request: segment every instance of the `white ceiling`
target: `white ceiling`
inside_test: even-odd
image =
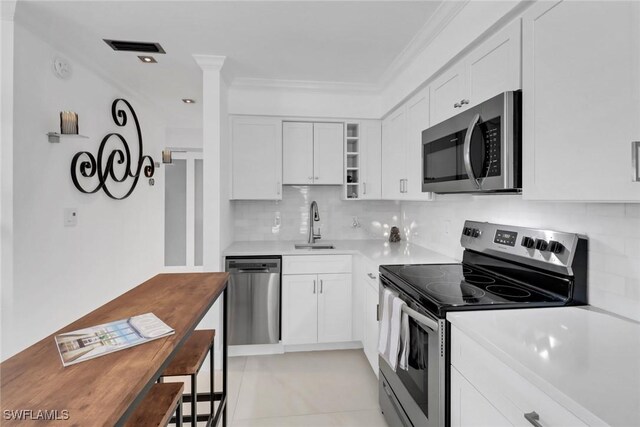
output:
[[[351,83],[365,85],[377,85],[385,71],[400,54],[442,2],[438,1],[106,1],[38,1],[24,0],[18,2],[15,19],[58,47],[62,46],[71,54],[123,86],[139,93],[164,110],[184,118],[186,127],[199,125],[198,106],[181,104],[181,98],[201,99],[201,73],[191,54],[223,55],[227,57],[224,68],[231,80],[256,79]],[[142,64],[132,52],[115,52],[103,42],[103,38],[152,42],[159,42],[168,53],[155,55],[158,64]]]

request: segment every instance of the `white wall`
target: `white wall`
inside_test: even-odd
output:
[[[117,128],[111,117],[111,102],[121,96],[131,102],[140,120],[144,142],[144,152],[159,161],[166,131],[143,104],[95,75],[80,63],[71,59],[74,75],[68,80],[57,79],[51,71],[51,59],[60,52],[16,23],[15,32],[15,61],[14,162],[14,227],[15,239],[14,304],[15,324],[21,326],[11,331],[2,330],[3,335],[13,333],[11,348],[6,355],[22,349],[158,273],[163,267],[163,192],[162,173],[156,173],[156,185],[151,187],[143,177],[129,198],[122,201],[111,200],[102,192],[90,195],[80,193],[73,185],[70,175],[70,162],[76,151],[87,150],[96,154],[101,139],[109,132],[121,131],[135,154],[137,144],[132,118],[126,128]],[[64,139],[58,144],[47,143],[46,132],[58,130],[58,113],[62,110],[73,110],[79,114],[80,133],[87,135],[89,139]],[[63,226],[63,208],[76,207],[79,213],[78,226],[70,227]],[[111,185],[116,189],[122,185]]]
[[[177,148],[202,148],[202,128],[177,128],[174,127],[166,129],[166,137],[165,139],[166,147]],[[202,108],[198,105],[193,105],[194,108]]]
[[[376,92],[357,92],[346,90],[342,91],[276,87],[253,88],[232,86],[229,91],[229,114],[280,116],[318,117],[333,118],[379,118],[382,114],[380,107],[380,95]]]
[[[13,108],[14,24],[15,1],[0,2],[0,228],[1,232],[0,247],[0,330],[11,330],[13,317]],[[0,340],[0,360],[4,360],[11,350],[11,340],[9,334],[2,333]]]
[[[306,241],[308,236],[308,216],[310,203],[314,200],[318,203],[320,221],[315,226],[321,228],[322,240],[327,241],[342,239],[384,239],[391,225],[401,226],[399,202],[389,201],[341,201],[342,186],[283,186],[283,197],[282,201],[234,201],[235,207],[234,227],[236,240],[242,241],[259,240],[287,240]],[[358,218],[361,226],[357,228],[352,227],[354,216]],[[276,226],[276,215],[280,216],[280,226]]]
[[[440,196],[435,202],[402,202],[403,233],[409,241],[461,260],[463,249],[460,245],[460,233],[466,219],[581,233],[589,236],[589,300],[590,304],[633,319],[640,321],[640,204],[615,204],[540,202],[524,201],[518,196]]]

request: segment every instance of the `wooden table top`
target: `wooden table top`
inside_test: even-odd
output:
[[[168,364],[213,304],[225,289],[228,277],[228,273],[178,273],[157,275],[0,364],[0,424],[85,426],[112,425],[120,424],[142,399],[157,377]],[[58,334],[126,318],[150,311],[175,330],[173,335],[63,368],[54,338]],[[6,410],[32,410],[31,417],[36,417],[46,410],[49,416],[56,415],[58,419],[47,422],[37,419],[15,422],[6,420]]]

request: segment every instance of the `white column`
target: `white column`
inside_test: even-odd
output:
[[[13,330],[12,326],[13,320],[13,84],[14,50],[14,17],[16,1],[0,1],[0,224],[1,228],[0,253],[0,281],[1,301],[0,334],[2,338],[0,345],[0,361],[12,356],[16,349],[12,346]]]
[[[202,119],[203,133],[203,214],[204,218],[203,225],[204,236],[203,241],[203,263],[204,271],[222,271],[221,258],[220,231],[221,183],[219,171],[222,159],[221,154],[221,71],[226,57],[222,56],[202,55],[194,55],[194,58],[203,71]]]
[[[222,134],[221,99],[221,86],[222,82],[221,71],[225,60],[225,56],[194,55],[195,60],[201,68],[203,73],[202,118],[203,148],[203,272],[214,272],[223,271],[221,256],[221,206],[222,202],[220,169],[222,161],[221,154]],[[222,319],[220,299],[200,323],[204,329],[214,327],[217,331],[215,351],[216,369],[220,368],[221,354],[221,331]],[[203,366],[202,371],[207,372],[209,366],[207,361]]]

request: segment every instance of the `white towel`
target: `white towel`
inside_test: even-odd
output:
[[[391,308],[394,295],[389,289],[385,288],[383,292],[382,301],[382,313],[380,326],[380,330],[378,350],[380,354],[386,353],[388,349],[389,339],[389,329],[391,314]]]
[[[408,357],[410,349],[409,319],[408,313],[402,312],[401,328],[400,333],[401,346],[401,350],[398,362],[398,366],[405,371],[408,370]]]
[[[401,321],[403,312],[402,311],[402,307],[406,304],[402,300],[394,295],[392,295],[392,304],[389,304],[387,298],[384,299],[388,302],[384,305],[388,306],[391,305],[391,313],[386,323],[384,317],[384,310],[383,313],[383,325],[387,323],[388,331],[388,336],[384,341],[381,333],[379,346],[379,350],[382,357],[388,364],[395,373],[398,363],[398,356],[400,349]]]

